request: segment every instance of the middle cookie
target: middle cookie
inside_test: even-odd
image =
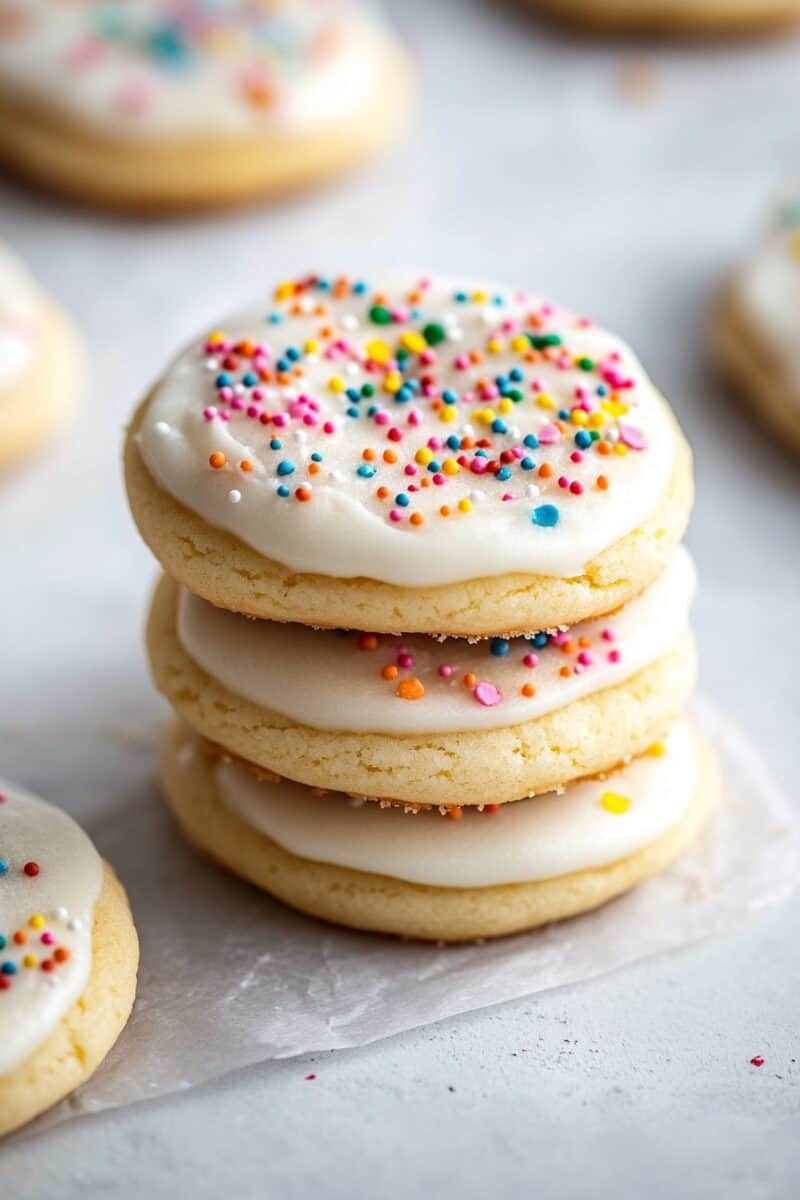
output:
[[[148,626],[148,648],[155,684],[192,728],[230,754],[266,770],[309,785],[385,799],[408,805],[466,806],[513,801],[610,768],[647,748],[684,706],[695,681],[696,661],[687,619],[696,582],[688,552],[678,548],[657,580],[614,613],[530,636],[479,641],[322,630],[249,618],[219,609],[164,578],[156,591]]]

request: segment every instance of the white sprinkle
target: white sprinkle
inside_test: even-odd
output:
[[[359,375],[361,371],[361,367],[359,363],[353,362],[349,362],[346,366],[345,370],[350,376],[354,376]]]
[[[536,484],[530,483],[526,485],[525,493],[528,497],[533,498],[540,494],[540,489]]]
[[[227,494],[228,501],[234,504],[238,504],[242,500],[242,495],[240,491],[236,489],[231,489]]]
[[[331,470],[329,473],[329,477],[333,482],[338,483],[342,483],[345,481],[345,477],[344,473],[338,470]]]
[[[344,328],[348,330],[353,330],[359,327],[359,321],[357,316],[353,314],[345,314],[341,319],[341,323]]]
[[[59,906],[53,910],[53,915],[54,919],[65,921],[68,916],[68,911],[64,906]]]
[[[246,394],[246,389],[242,383],[238,383],[234,385],[233,390],[235,394],[240,396]]]
[[[219,369],[219,359],[211,357],[205,360],[205,366],[207,370],[211,371],[215,371]]]
[[[83,922],[81,918],[74,917],[69,920],[68,925],[68,929],[71,931],[80,931],[83,927]]]
[[[483,502],[486,498],[486,493],[482,490],[474,490],[469,493],[469,497],[473,502],[478,503]]]

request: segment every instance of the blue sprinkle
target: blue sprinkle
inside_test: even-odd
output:
[[[283,320],[283,315],[277,312],[269,313],[266,319],[268,323],[273,324],[280,324]]]
[[[316,288],[321,291],[326,291],[330,290],[330,281],[324,278],[317,279]]]
[[[219,388],[231,386],[232,382],[232,378],[228,372],[222,372],[216,376],[215,384]]]
[[[560,516],[558,508],[552,504],[543,504],[534,509],[531,515],[531,518],[534,524],[541,527],[552,527],[557,524]]]
[[[315,451],[311,455],[311,460],[314,462],[319,463],[323,461],[323,457],[321,453]]]
[[[524,372],[520,368],[516,367],[512,368],[509,374],[511,381],[515,382],[519,382],[523,381],[524,377]]]
[[[357,469],[357,474],[364,478],[372,478],[376,472],[376,468],[368,463],[361,463]]]
[[[558,415],[559,419],[566,421],[570,419],[571,414],[569,409],[563,408],[558,411]]]
[[[360,412],[358,408],[351,406],[346,411],[346,415],[352,418],[356,418],[360,416]]]
[[[282,443],[280,439],[276,438],[272,438],[270,441],[270,448],[273,450],[280,450],[282,447]]]
[[[290,495],[290,489],[285,485],[279,485],[277,489],[277,493],[280,497],[285,498]]]
[[[538,439],[535,434],[531,433],[523,438],[523,442],[526,447],[530,449],[536,449],[539,445]]]
[[[489,458],[487,449],[480,448],[475,451],[475,457]]]
[[[370,405],[367,411],[367,415],[371,417],[380,411],[380,405],[374,404]]]
[[[404,383],[398,390],[395,396],[396,402],[401,403],[406,403],[413,399],[413,391]]]
[[[445,389],[442,394],[442,398],[445,403],[449,405],[457,405],[458,397],[456,393],[449,389]]]
[[[258,382],[258,375],[252,372],[247,372],[243,377],[242,381],[244,385],[250,387],[255,386]]]
[[[289,370],[290,364],[287,359],[282,358],[277,361],[276,366],[277,370],[281,372],[285,372]]]
[[[0,949],[1,949],[5,948],[6,944],[6,940],[5,936],[1,935],[0,936]]]
[[[530,456],[526,456],[522,458],[520,465],[523,469],[527,471],[534,469],[535,465],[535,462]]]
[[[501,481],[508,480],[512,474],[511,468],[507,466],[503,466],[495,472],[495,478]]]
[[[457,291],[454,295],[454,300],[459,303],[466,303],[468,300],[468,294],[462,291]]]
[[[500,637],[496,637],[491,640],[490,648],[492,656],[503,657],[509,653],[510,645],[508,640]]]
[[[574,439],[575,445],[581,449],[586,449],[592,445],[592,438],[590,432],[586,430],[579,430]]]
[[[456,450],[461,448],[461,439],[456,435],[451,435],[446,439],[446,444],[449,449]]]
[[[8,872],[9,866],[8,868],[8,863],[4,860],[0,858],[0,876],[4,875]]]
[[[353,284],[352,291],[354,295],[361,295],[365,293],[367,289],[366,283],[362,281],[359,281]]]
[[[285,355],[290,361],[295,362],[299,360],[301,356],[300,350],[295,347],[288,347],[285,351]]]
[[[395,502],[401,507],[406,507],[410,504],[410,500],[409,496],[405,493],[400,492],[395,497]]]
[[[294,464],[288,460],[282,460],[278,465],[277,470],[278,476],[287,476],[292,474],[295,470]]]
[[[603,397],[609,394],[609,390],[605,384],[599,384],[596,389],[596,395]]]
[[[0,971],[5,975],[14,975],[17,971],[17,967],[12,961],[5,961],[0,968]]]
[[[528,640],[536,647],[540,649],[546,647],[549,640],[549,636],[547,632],[541,631],[536,634]]]
[[[352,387],[346,389],[345,394],[350,401],[355,402],[360,402],[361,396],[359,389]]]
[[[506,423],[500,418],[496,418],[492,423],[491,427],[493,432],[501,434],[505,434],[507,431]]]
[[[440,472],[441,468],[441,465],[438,461],[434,459],[428,465],[427,470],[432,473]]]

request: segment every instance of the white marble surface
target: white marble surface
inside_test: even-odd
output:
[[[710,289],[756,228],[767,194],[797,171],[800,149],[796,104],[800,41],[668,50],[564,40],[499,4],[462,0],[398,0],[393,7],[418,56],[423,78],[422,110],[401,151],[336,188],[264,212],[145,225],[97,218],[0,185],[0,230],[76,318],[91,352],[82,413],[69,437],[0,487],[0,756],[3,772],[69,806],[102,834],[103,807],[134,801],[151,769],[153,731],[162,712],[146,681],[139,640],[144,597],[155,571],[126,514],[118,470],[120,428],[137,394],[179,341],[283,272],[317,266],[369,272],[398,263],[489,275],[533,286],[592,313],[632,341],[675,405],[696,448],[699,497],[690,542],[703,574],[695,621],[703,650],[703,686],[753,733],[789,793],[794,795],[798,693],[792,620],[798,610],[798,469],[746,419],[708,373],[702,331]],[[242,1197],[542,1196],[779,1197],[796,1191],[800,1177],[797,1005],[800,965],[796,902],[750,921],[728,937],[591,982],[438,1025],[357,1051],[279,1063],[164,1101],[74,1122],[32,1140],[13,1140],[0,1154],[0,1187],[13,1196]],[[619,68],[645,57],[655,70],[655,92],[645,104],[622,97]]]

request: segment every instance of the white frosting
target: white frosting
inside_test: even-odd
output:
[[[689,726],[681,720],[669,731],[661,756],[645,754],[605,780],[584,781],[568,785],[561,794],[556,792],[504,805],[492,813],[464,810],[461,820],[452,821],[431,810],[413,815],[367,802],[357,805],[340,794],[316,795],[298,784],[261,782],[245,769],[229,762],[215,767],[215,776],[221,799],[242,821],[301,858],[433,886],[466,888],[537,881],[616,862],[654,842],[681,819],[692,797],[697,781],[696,751]]]
[[[0,7],[0,83],[6,90],[52,106],[117,137],[243,135],[322,128],[364,108],[373,94],[384,58],[386,36],[373,16],[356,0],[272,0],[267,4],[246,0],[133,0],[115,5],[103,0],[27,0]]]
[[[320,729],[399,734],[448,732],[506,727],[530,720],[624,680],[671,649],[686,627],[696,576],[688,551],[679,548],[658,580],[611,617],[583,621],[538,649],[527,637],[470,643],[463,639],[438,640],[420,635],[399,637],[319,631],[295,624],[256,621],[219,609],[182,588],[178,601],[177,630],[182,647],[203,670],[239,696],[291,720]],[[423,685],[424,695],[414,702],[397,695],[402,682],[414,679]],[[533,697],[522,694],[526,684],[536,687]],[[470,687],[463,683],[467,673],[476,676]],[[568,666],[572,672],[565,677],[560,673]]]
[[[796,200],[781,205],[772,228],[753,254],[738,270],[736,285],[740,306],[746,317],[758,326],[781,358],[791,379],[798,386],[794,401],[800,405],[800,195]]]
[[[48,1038],[67,1011],[83,993],[91,968],[93,911],[102,887],[102,862],[88,837],[66,813],[23,791],[0,782],[0,935],[6,942],[0,949],[0,974],[11,983],[0,990],[0,1076],[4,1076],[33,1053]],[[23,868],[29,863],[38,864],[39,874],[29,876]],[[53,963],[51,971],[41,967],[44,961]],[[58,961],[67,951],[67,961]],[[24,945],[14,938],[25,937]]]
[[[141,454],[155,479],[184,505],[290,569],[338,577],[364,577],[402,586],[436,585],[514,572],[574,577],[596,555],[641,523],[656,507],[666,488],[675,454],[675,437],[664,406],[630,349],[580,317],[505,288],[443,279],[430,281],[406,274],[392,278],[377,289],[303,282],[280,285],[272,301],[234,318],[213,338],[192,346],[177,359],[157,386],[138,435]],[[591,437],[592,424],[597,441],[580,450],[575,438]],[[407,353],[404,376],[397,368],[397,352]],[[358,402],[351,397],[365,387],[375,392]]]
[[[38,333],[40,298],[33,281],[22,266],[6,248],[0,245],[0,390],[10,387],[25,370],[33,357]]]

